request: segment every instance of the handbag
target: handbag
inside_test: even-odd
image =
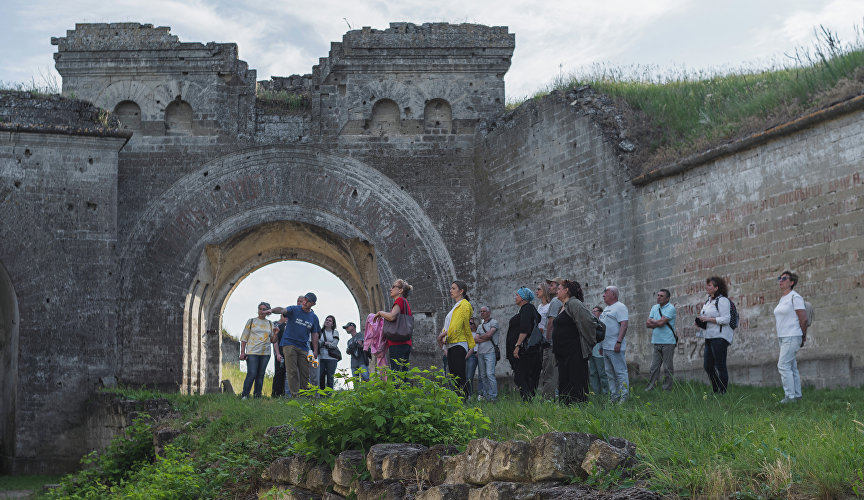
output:
[[[329,347],[325,346],[325,350],[326,349],[330,357],[338,361],[342,359],[342,354],[338,347]],[[323,334],[326,344],[326,333],[322,332],[322,336]]]
[[[400,312],[394,321],[384,321],[383,330],[383,335],[385,339],[394,342],[404,342],[412,339],[414,324],[413,316],[401,313]]]

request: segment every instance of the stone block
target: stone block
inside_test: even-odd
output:
[[[417,500],[460,500],[469,498],[469,492],[472,488],[467,484],[443,484],[441,485],[435,486],[424,491],[419,491],[414,498]]]
[[[384,479],[383,465],[384,459],[392,455],[394,456],[388,460],[388,472],[402,472],[398,464],[401,459],[412,461],[416,464],[417,455],[428,448],[422,445],[403,443],[388,443],[386,444],[377,444],[372,446],[366,456],[366,466],[374,482]]]
[[[363,452],[359,450],[348,450],[342,452],[336,457],[332,473],[332,479],[335,485],[345,488],[350,487],[364,467],[365,463],[365,458]]]
[[[270,465],[267,470],[268,475],[271,480],[277,483],[282,483],[289,484],[290,472],[290,465],[294,457],[280,457],[273,461]]]
[[[332,471],[329,465],[325,464],[314,464],[309,470],[306,476],[305,484],[305,488],[314,492],[322,494],[330,487],[334,484],[332,477]]]
[[[583,471],[587,474],[591,474],[596,469],[602,473],[606,473],[616,468],[620,465],[627,459],[627,455],[625,451],[612,445],[605,441],[598,439],[592,443],[582,464]]]
[[[531,462],[531,453],[532,449],[528,442],[513,440],[499,443],[495,448],[491,463],[491,472],[493,479],[501,481],[526,482],[531,481],[531,472],[529,466]]]
[[[460,454],[458,455],[442,457],[443,463],[444,479],[443,484],[461,484],[466,482],[466,468],[464,464],[465,460],[465,454]]]
[[[316,500],[321,497],[312,492],[296,486],[290,486],[282,484],[262,484],[258,490],[258,497],[260,498],[265,496],[279,500]],[[271,495],[275,488],[275,496],[266,496]]]
[[[384,456],[381,463],[381,475],[382,479],[400,479],[417,481],[420,477],[417,467],[418,459],[427,449],[406,448],[394,453],[389,453]]]
[[[154,450],[157,456],[164,456],[165,447],[182,433],[179,429],[164,428],[156,431],[153,437]]]
[[[457,455],[460,451],[454,445],[434,445],[418,456],[416,465],[419,479],[423,480],[432,485],[442,484],[446,478],[444,467],[444,457]]]
[[[531,443],[531,476],[533,481],[564,479],[583,474],[581,466],[591,444],[597,437],[591,434],[581,433],[550,432],[535,438]]]
[[[469,483],[482,485],[492,481],[491,466],[492,458],[497,442],[492,440],[483,438],[470,441],[464,454],[463,464],[466,470],[465,479]]]
[[[380,481],[362,481],[358,483],[356,491],[357,500],[402,500],[405,496],[406,492],[406,488],[404,484],[397,480],[382,480]]]

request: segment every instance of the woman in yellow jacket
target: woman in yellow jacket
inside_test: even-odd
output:
[[[473,310],[467,295],[468,287],[464,281],[456,280],[450,286],[450,296],[456,302],[445,318],[444,327],[438,337],[438,344],[446,348],[450,375],[453,377],[455,386],[463,398],[467,398],[466,358],[473,349],[475,342],[469,324],[469,320],[473,315]]]

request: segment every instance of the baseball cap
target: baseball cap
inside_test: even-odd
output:
[[[315,304],[317,303],[317,299],[316,295],[312,292],[307,292],[304,296],[305,299]]]
[[[346,329],[352,326],[356,328],[356,324],[352,322],[349,322],[341,328]]]
[[[557,277],[552,279],[548,279],[544,280],[548,283],[550,283],[554,282],[559,284],[560,285],[564,285],[565,279],[561,277]]]

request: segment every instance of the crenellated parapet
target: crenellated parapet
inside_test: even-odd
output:
[[[135,132],[137,137],[172,135],[246,135],[254,126],[254,102],[256,71],[248,69],[247,63],[239,59],[237,45],[233,43],[184,43],[170,33],[170,28],[136,23],[99,23],[95,24],[78,24],[63,37],[51,39],[59,49],[54,56],[56,68],[63,78],[63,94],[87,100],[118,115],[125,127]]]

